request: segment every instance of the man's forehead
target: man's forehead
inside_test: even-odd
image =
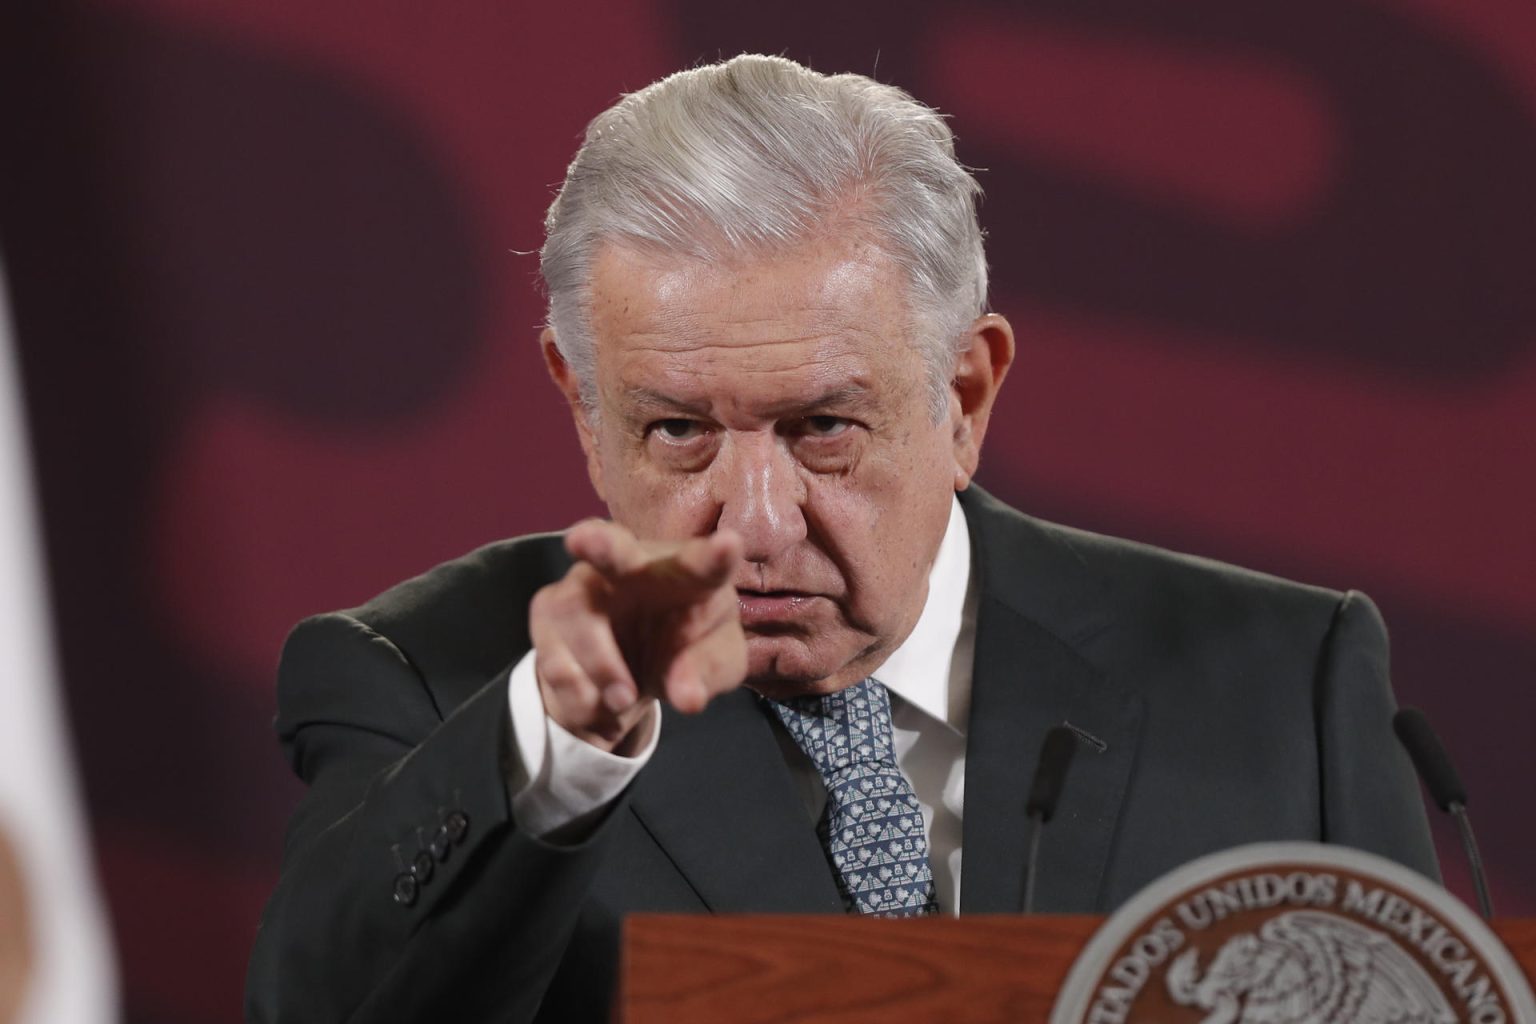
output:
[[[674,330],[720,318],[799,317],[809,322],[906,318],[905,285],[898,265],[879,248],[856,241],[825,239],[760,256],[735,256],[712,261],[644,251],[612,244],[601,246],[593,271],[591,296],[593,321],[623,319],[635,326]]]
[[[665,407],[694,411],[734,409],[764,415],[805,411],[814,406],[859,407],[900,389],[894,378],[900,361],[882,357],[882,342],[872,334],[860,336],[850,332],[787,336],[770,328],[762,338],[753,338],[751,326],[742,326],[739,334],[628,337],[614,340],[601,361],[603,390],[632,410],[655,412]]]
[[[735,260],[712,264],[611,248],[602,254],[594,273],[592,333],[603,392],[635,415],[666,410],[718,414],[734,412],[755,417],[833,408],[867,408],[902,401],[925,374],[912,344],[899,269],[880,251],[843,240],[827,240],[756,260]]]

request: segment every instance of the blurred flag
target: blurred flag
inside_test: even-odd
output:
[[[105,1024],[118,1018],[115,969],[104,907],[96,881],[78,792],[56,668],[21,389],[3,270],[0,264],[0,1024]]]

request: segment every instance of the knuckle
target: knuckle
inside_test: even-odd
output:
[[[566,703],[567,708],[580,724],[585,725],[589,724],[597,718],[601,710],[599,695],[596,689],[589,685],[584,685],[568,691]]]
[[[550,584],[538,590],[534,595],[530,603],[530,619],[537,620],[548,617],[551,611],[551,605],[558,600],[555,589],[559,584]]]
[[[587,666],[587,675],[596,687],[600,688],[617,681],[621,681],[627,677],[627,672],[621,658],[604,654],[594,654],[589,660]]]
[[[572,572],[562,579],[547,585],[536,592],[530,606],[532,613],[547,616],[555,616],[565,613],[571,604],[577,590]]]
[[[573,565],[564,578],[553,586],[559,588],[558,593],[568,600],[573,600],[579,595],[588,593],[602,585],[605,578],[598,568],[586,561],[579,561]]]
[[[566,729],[587,728],[599,715],[599,698],[595,689],[585,683],[563,689],[549,688],[548,712]]]
[[[529,605],[531,621],[552,625],[569,621],[572,616],[589,609],[593,603],[590,597],[600,576],[596,571],[584,563],[577,563],[563,578],[536,591]]]
[[[538,658],[536,665],[536,674],[551,688],[564,691],[576,688],[584,681],[583,674],[575,662],[567,657],[557,657]]]

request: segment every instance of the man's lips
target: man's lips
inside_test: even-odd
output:
[[[789,590],[775,590],[767,591],[738,588],[739,607],[742,625],[747,628],[777,624],[787,624],[799,618],[819,596],[808,592]]]

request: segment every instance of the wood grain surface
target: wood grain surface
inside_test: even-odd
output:
[[[793,1024],[944,1022],[963,1024],[1044,1022],[1076,956],[1104,919],[1083,915],[985,916],[890,921],[854,917],[637,915],[626,921],[619,1018],[625,1024],[683,1024],[723,1022]],[[1536,975],[1536,919],[1495,921],[1495,928],[1531,978]]]

